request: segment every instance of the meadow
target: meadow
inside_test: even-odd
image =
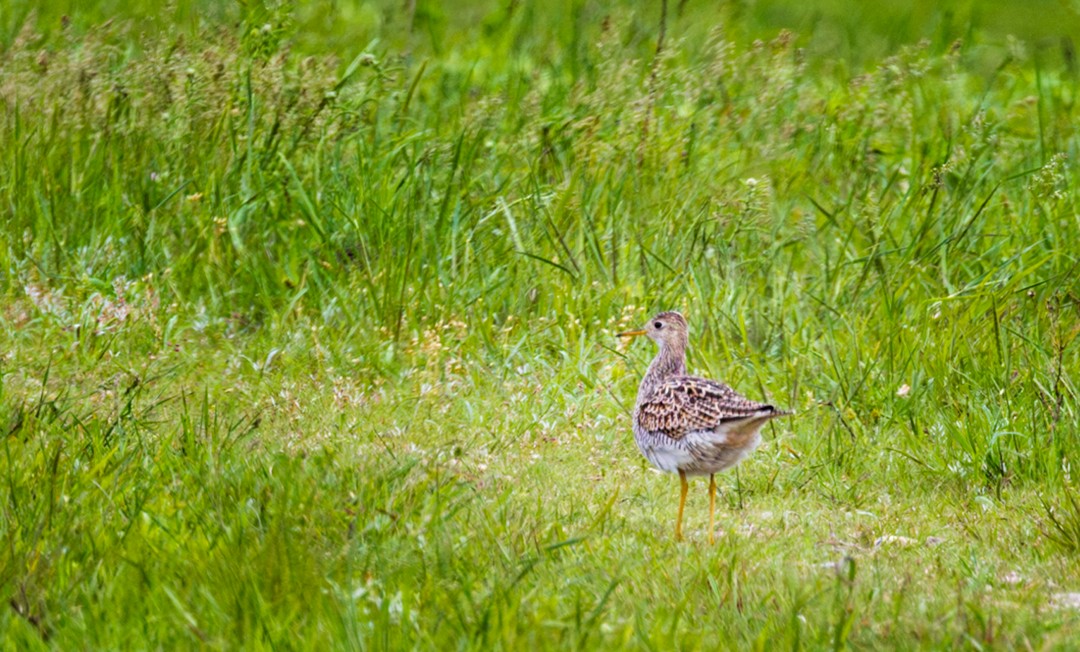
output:
[[[1075,649],[1080,639],[1080,484],[1070,467],[1080,456],[1080,240],[1075,2],[914,2],[886,8],[837,0],[797,5],[778,2],[315,1],[12,2],[0,8],[0,641],[3,649]],[[681,543],[673,540],[678,478],[651,470],[632,442],[630,416],[637,384],[654,352],[650,342],[621,343],[614,334],[674,308],[691,324],[690,369],[796,413],[769,425],[761,449],[720,482],[717,543],[708,545],[706,482],[692,483]]]

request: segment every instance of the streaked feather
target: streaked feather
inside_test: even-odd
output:
[[[723,383],[691,376],[674,376],[666,379],[654,388],[650,394],[639,402],[636,412],[636,421],[643,430],[663,434],[676,440],[681,439],[691,432],[713,430],[725,422],[757,417],[774,417],[786,414],[769,404],[753,401],[744,397]]]

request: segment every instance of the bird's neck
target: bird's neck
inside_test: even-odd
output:
[[[647,397],[661,384],[669,378],[686,374],[685,355],[685,343],[676,342],[671,344],[661,343],[659,352],[650,365],[640,385],[638,396],[639,401]]]

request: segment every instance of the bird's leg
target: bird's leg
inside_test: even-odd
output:
[[[688,490],[688,484],[685,472],[680,469],[679,473],[681,485],[681,494],[678,512],[675,535],[676,540],[682,540],[682,534],[681,527],[683,516],[684,507]]]
[[[710,474],[709,497],[709,543],[713,544],[715,539],[714,516],[715,495],[716,489],[715,478],[715,474]]]

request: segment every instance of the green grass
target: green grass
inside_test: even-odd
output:
[[[919,6],[875,14],[827,1],[808,17],[776,3],[670,3],[661,41],[660,5],[566,3],[561,13],[534,2],[417,3],[172,3],[10,4],[0,11],[0,636],[4,648],[710,649],[1070,648],[1080,636],[1080,620],[1068,594],[1080,592],[1078,373],[1080,358],[1077,78],[1066,37],[1077,17],[1069,4],[1011,19],[1010,2]],[[706,485],[693,483],[683,543],[672,541],[678,481],[649,469],[631,441],[629,408],[652,349],[620,344],[613,335],[664,309],[682,309],[692,325],[691,368],[798,413],[769,426],[762,448],[721,482],[718,543],[708,546]]]

